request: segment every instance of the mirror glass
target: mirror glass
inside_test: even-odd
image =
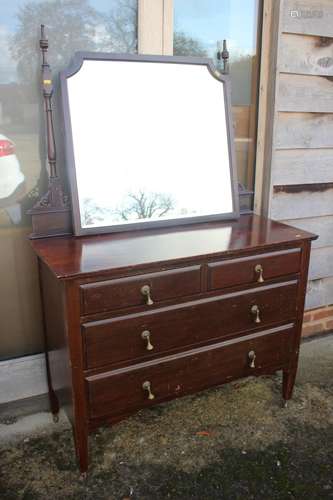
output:
[[[235,189],[236,181],[232,163],[233,158],[228,96],[225,80],[214,77],[210,63],[193,64],[177,62],[172,58],[167,62],[143,60],[138,56],[133,60],[88,59],[84,57],[79,69],[62,77],[64,100],[67,155],[71,184],[75,230],[76,234],[116,231],[135,228],[237,217]]]

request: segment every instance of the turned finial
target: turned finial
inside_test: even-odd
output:
[[[227,43],[225,39],[223,41],[223,48],[221,56],[223,61],[223,72],[224,74],[228,74],[229,72],[229,52],[227,49]]]
[[[42,23],[41,28],[41,37],[39,45],[42,52],[43,61],[43,65],[48,65],[47,61],[46,60],[46,55],[48,48],[48,40],[45,36],[45,27]]]
[[[41,33],[40,46],[42,53],[42,66],[41,70],[42,86],[44,101],[44,106],[46,117],[47,146],[48,158],[50,169],[50,178],[57,178],[56,157],[56,149],[54,133],[53,122],[52,102],[53,86],[51,70],[46,58],[46,54],[48,49],[48,41],[45,37],[45,28],[43,24],[41,26]]]
[[[222,59],[222,66],[221,73],[226,74],[230,73],[229,72],[229,52],[227,49],[227,43],[225,39],[224,38],[222,45],[222,51],[221,48],[221,41],[218,41],[217,46],[217,60],[220,62]]]

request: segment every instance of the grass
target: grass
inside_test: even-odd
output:
[[[74,455],[72,435],[69,430],[28,438],[1,450],[1,467],[0,500],[42,500],[46,499],[111,500],[159,500],[163,499],[182,500],[305,499],[333,499],[333,387],[330,382],[324,385],[305,383],[296,387],[294,397],[287,409],[282,408],[280,392],[281,381],[279,376],[256,379],[248,379],[142,411],[112,428],[102,429],[90,438],[91,466],[88,477],[85,481],[80,480]]]

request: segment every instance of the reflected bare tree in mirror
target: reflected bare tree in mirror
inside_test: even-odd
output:
[[[98,45],[96,41],[97,27],[102,23],[102,15],[89,4],[88,0],[54,0],[41,2],[30,1],[20,7],[17,14],[18,28],[13,37],[11,48],[12,54],[17,63],[17,72],[20,79],[25,82],[35,81],[36,69],[39,63],[38,43],[40,24],[45,24],[47,28],[47,35],[50,40],[49,53],[49,59],[54,74],[65,66],[75,51],[83,50],[96,50]]]
[[[205,57],[207,56],[207,52],[199,40],[193,37],[192,37],[181,31],[175,31],[174,34],[173,43],[174,55],[190,56]]]
[[[115,7],[108,13],[103,16],[103,27],[99,30],[100,43],[104,50],[108,52],[132,53],[137,51],[137,0],[117,0]]]
[[[147,219],[164,217],[175,206],[171,196],[162,193],[145,192],[141,190],[136,193],[129,193],[128,198],[125,202],[124,206],[116,211],[116,214],[119,215],[121,220],[126,221],[133,219]]]
[[[135,193],[129,193],[122,206],[114,210],[103,206],[91,198],[85,198],[83,201],[83,221],[84,225],[91,226],[99,222],[105,222],[108,218],[113,220],[124,221],[143,219],[159,218],[163,217],[174,208],[174,202],[171,196],[164,193],[148,192],[141,190]]]
[[[83,201],[83,219],[85,224],[88,225],[93,225],[97,222],[102,222],[107,214],[107,210],[104,209],[99,205],[93,199],[89,198],[85,198]]]

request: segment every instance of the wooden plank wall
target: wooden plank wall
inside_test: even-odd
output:
[[[275,115],[273,134],[272,166],[269,205],[269,213],[272,218],[283,221],[300,228],[319,234],[319,238],[314,244],[310,263],[309,282],[306,305],[307,309],[333,304],[333,0],[281,0],[280,23],[277,61]]]

